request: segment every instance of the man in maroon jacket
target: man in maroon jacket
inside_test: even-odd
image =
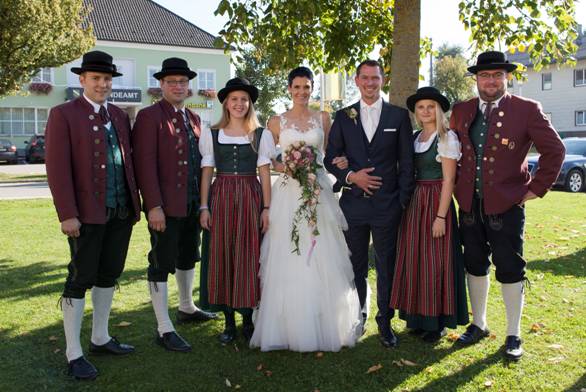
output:
[[[205,321],[216,318],[215,314],[202,311],[194,305],[192,296],[195,262],[200,260],[199,243],[201,229],[199,223],[199,185],[201,174],[200,164],[201,158],[198,147],[200,131],[200,118],[184,107],[184,102],[188,95],[190,81],[197,74],[189,69],[186,61],[178,58],[169,58],[163,61],[162,70],[152,75],[159,80],[163,96],[161,100],[139,112],[133,129],[132,138],[137,179],[143,200],[143,208],[147,216],[152,247],[148,257],[148,277],[150,294],[158,326],[157,342],[169,351],[191,351],[191,346],[176,332],[168,314],[168,294],[167,281],[169,273],[175,274],[179,293],[178,322]]]
[[[476,65],[467,69],[476,76],[479,97],[454,105],[451,117],[451,128],[457,132],[462,145],[462,157],[459,165],[455,193],[460,209],[460,223],[473,321],[458,341],[462,344],[473,344],[489,335],[486,319],[486,308],[489,286],[490,254],[495,268],[496,278],[501,284],[507,319],[507,336],[505,342],[505,357],[511,360],[519,360],[523,354],[520,336],[520,323],[524,299],[525,261],[523,257],[523,239],[526,202],[545,195],[556,179],[563,161],[565,149],[557,133],[537,102],[509,94],[506,90],[509,73],[516,69],[516,65],[509,63],[503,52],[489,51],[479,55]],[[533,144],[540,154],[539,167],[533,180],[529,174],[526,155]]]
[[[46,130],[46,164],[48,180],[63,233],[68,236],[71,258],[68,268],[69,272],[62,297],[62,306],[66,343],[66,354],[69,364],[69,374],[78,379],[94,379],[98,373],[95,367],[84,358],[80,342],[80,332],[85,302],[85,291],[92,288],[93,318],[92,333],[89,351],[93,353],[121,355],[133,352],[133,346],[120,343],[108,334],[108,321],[116,282],[123,271],[133,224],[140,218],[139,200],[130,153],[130,126],[127,114],[106,101],[112,90],[112,77],[119,76],[111,56],[104,52],[94,51],[84,54],[81,67],[71,68],[72,72],[78,74],[83,90],[83,96],[53,108],[50,113]]]

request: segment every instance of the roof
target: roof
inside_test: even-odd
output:
[[[92,10],[89,15],[89,20],[93,25],[95,35],[98,40],[127,42],[173,46],[216,49],[213,44],[215,37],[174,13],[151,0],[83,0],[85,6],[89,6]]]
[[[583,31],[579,36],[575,42],[578,46],[578,50],[574,55],[575,60],[581,60],[586,59],[586,31]],[[523,64],[524,66],[531,67],[532,65],[528,52],[516,52],[512,54],[507,52],[507,56],[509,61]]]

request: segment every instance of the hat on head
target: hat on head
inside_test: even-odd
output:
[[[231,79],[227,82],[225,87],[221,89],[218,93],[218,99],[222,104],[223,102],[230,92],[237,91],[244,91],[248,93],[252,102],[255,103],[258,97],[259,93],[258,89],[254,86],[245,78],[236,77],[236,78]]]
[[[81,67],[72,67],[70,71],[78,75],[87,71],[106,73],[110,74],[114,77],[121,76],[123,75],[117,71],[116,67],[113,63],[113,59],[111,55],[101,51],[91,51],[84,54],[82,58],[82,62]]]
[[[408,97],[406,101],[407,106],[411,112],[415,112],[415,105],[419,100],[426,99],[430,99],[435,101],[439,103],[443,111],[446,112],[450,109],[450,102],[445,96],[441,94],[439,90],[434,87],[422,87],[417,90],[416,93]]]
[[[153,77],[158,80],[159,80],[166,76],[171,75],[182,75],[187,76],[190,80],[196,77],[197,73],[189,69],[187,62],[184,59],[173,57],[163,60],[162,67],[161,71],[153,74]]]
[[[503,69],[509,72],[514,71],[517,67],[517,65],[510,63],[507,59],[505,53],[498,51],[488,51],[482,53],[478,56],[476,65],[469,67],[468,71],[475,74],[479,71],[486,70]]]

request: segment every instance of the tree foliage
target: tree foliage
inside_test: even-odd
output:
[[[452,56],[444,56],[434,63],[434,86],[448,98],[452,104],[463,101],[473,96],[475,83],[471,77],[466,76],[467,69],[468,65],[465,59],[462,55]]]
[[[95,40],[92,28],[86,23],[88,10],[83,8],[82,0],[1,0],[0,5],[0,97],[18,92],[22,84],[27,82],[43,67],[57,67],[78,57],[93,46]]]
[[[265,124],[270,117],[275,114],[273,108],[275,104],[286,99],[287,95],[287,80],[288,70],[280,69],[273,70],[269,68],[267,58],[261,54],[258,50],[250,49],[245,49],[240,54],[241,61],[236,65],[236,75],[248,79],[252,84],[258,88],[260,92],[258,100],[254,105],[262,125]]]

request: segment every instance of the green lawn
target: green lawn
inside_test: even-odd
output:
[[[60,233],[52,203],[48,200],[0,201],[0,381],[0,391],[83,390],[159,391],[166,390],[225,391],[238,389],[244,391],[421,391],[483,390],[506,391],[579,391],[586,387],[586,195],[552,192],[543,200],[528,203],[526,255],[531,288],[528,292],[522,326],[526,355],[519,364],[509,364],[502,359],[501,347],[504,341],[505,320],[499,285],[493,281],[489,305],[489,326],[495,335],[475,346],[459,349],[446,339],[433,347],[405,333],[401,320],[393,321],[401,341],[398,349],[386,350],[378,343],[374,321],[369,322],[368,332],[354,348],[322,355],[285,352],[264,353],[248,349],[240,339],[237,345],[221,346],[215,338],[224,325],[222,321],[190,326],[179,326],[178,330],[195,348],[190,354],[169,353],[154,344],[155,318],[150,306],[145,275],[148,240],[144,219],[136,226],[125,270],[115,297],[111,321],[111,334],[136,346],[138,352],[125,358],[90,357],[101,373],[94,382],[74,382],[65,375],[64,337],[60,310],[57,305],[65,277],[68,250],[64,236]],[[91,302],[88,294],[82,337],[83,348],[88,347],[91,327]],[[170,302],[173,314],[177,303],[175,283],[170,279]],[[376,371],[367,373],[369,367],[383,365]],[[128,327],[114,326],[123,321],[131,323]],[[412,361],[415,366],[406,365],[400,359]]]
[[[30,182],[43,181],[47,181],[47,177],[46,174],[14,174],[0,173],[0,183],[7,182]]]

